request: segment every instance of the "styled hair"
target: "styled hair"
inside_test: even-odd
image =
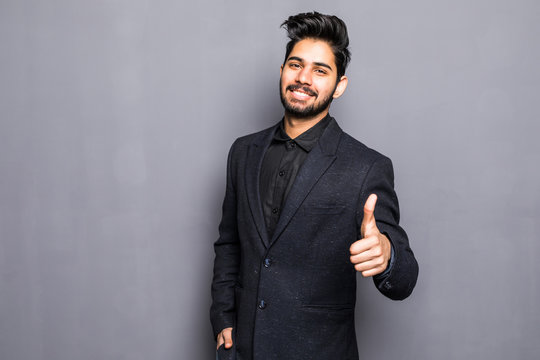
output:
[[[286,46],[286,52],[284,61],[284,65],[296,43],[304,39],[311,38],[326,41],[332,49],[336,63],[338,80],[344,75],[351,56],[350,52],[348,49],[349,41],[346,24],[338,17],[331,15],[325,15],[314,11],[310,13],[302,13],[291,16],[280,25],[286,29],[289,40]]]

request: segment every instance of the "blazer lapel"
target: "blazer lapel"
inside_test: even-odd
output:
[[[336,158],[336,151],[342,131],[333,118],[327,128],[321,136],[316,146],[311,150],[297,175],[293,185],[288,195],[284,205],[273,236],[270,242],[270,246],[277,240],[315,184],[334,161]]]
[[[259,176],[263,158],[267,149],[271,142],[275,129],[280,123],[260,133],[249,146],[246,162],[246,179],[245,177],[247,195],[248,201],[255,224],[260,237],[265,247],[268,247],[269,241],[261,203],[259,187]]]

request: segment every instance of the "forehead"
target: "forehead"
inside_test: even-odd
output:
[[[304,39],[295,44],[289,55],[289,58],[294,57],[292,56],[301,58],[305,62],[309,63],[316,62],[320,62],[325,63],[329,65],[334,69],[336,68],[334,55],[330,46],[326,41],[315,39],[307,38],[309,39]]]

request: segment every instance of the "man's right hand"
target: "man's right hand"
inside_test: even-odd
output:
[[[232,335],[232,327],[230,327],[223,329],[217,336],[217,347],[215,348],[219,348],[223,343],[225,348],[225,349],[229,349],[233,346]]]

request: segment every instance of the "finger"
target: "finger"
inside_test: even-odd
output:
[[[232,335],[232,328],[227,328],[223,330],[222,333],[224,340],[225,348],[228,349],[232,347],[233,346]]]
[[[350,256],[350,262],[356,265],[356,264],[365,263],[363,262],[369,261],[378,257],[382,257],[383,253],[381,248],[379,247],[375,247],[355,255]]]
[[[363,220],[361,226],[361,235],[364,237],[367,231],[371,229],[376,226],[375,221],[374,212],[377,200],[377,194],[370,194],[364,205],[364,215]]]
[[[354,242],[350,247],[350,251],[351,255],[357,255],[370,249],[378,245],[379,241],[377,236],[371,236],[369,237],[363,238]]]
[[[369,222],[374,221],[374,212],[377,200],[377,195],[375,194],[370,194],[370,195],[366,201],[364,207],[364,217],[363,222]]]
[[[377,275],[385,271],[386,270],[386,266],[381,266],[370,270],[364,271],[362,272],[362,276],[367,277],[369,277]]]
[[[222,334],[223,333],[219,333],[217,337],[217,340],[216,349],[220,349],[219,348],[224,342]]]
[[[354,265],[355,270],[363,273],[378,269],[385,269],[387,265],[382,257],[379,257]]]

